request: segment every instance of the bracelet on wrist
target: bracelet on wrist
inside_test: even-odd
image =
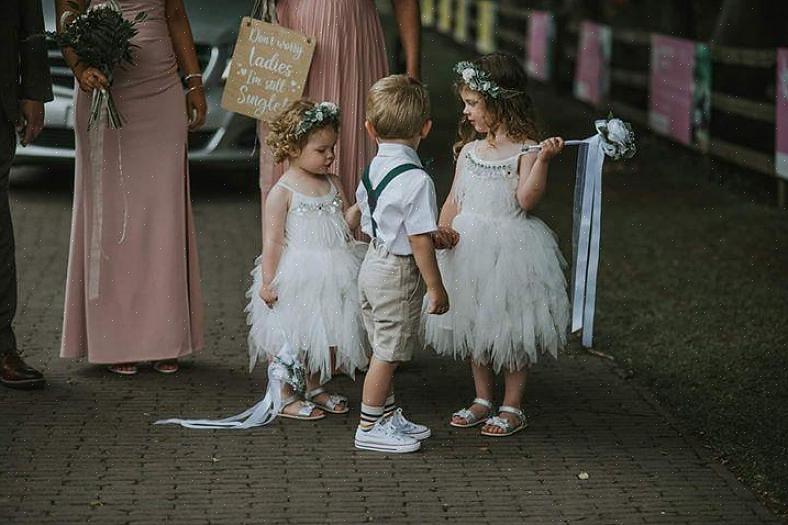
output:
[[[200,90],[204,88],[203,87],[202,85],[196,85],[198,86],[193,86],[188,88],[185,92],[185,95],[187,95],[192,92],[196,90]]]
[[[195,78],[202,80],[202,74],[200,73],[190,73],[192,74],[188,74],[183,78],[184,82],[188,82],[190,79]]]

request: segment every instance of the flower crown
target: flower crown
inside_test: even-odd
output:
[[[337,105],[332,102],[326,102],[325,101],[317,104],[305,112],[301,121],[296,128],[294,136],[299,137],[307,133],[314,128],[328,122],[338,122],[340,113]]]
[[[461,61],[454,66],[454,72],[461,77],[462,81],[471,89],[488,95],[493,98],[497,98],[501,95],[503,91],[494,81],[490,79],[489,74],[482,70],[473,63],[466,61]]]

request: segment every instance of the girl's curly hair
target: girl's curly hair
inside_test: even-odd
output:
[[[303,132],[303,124],[308,112],[316,107],[317,103],[307,99],[301,99],[293,102],[274,120],[269,125],[270,130],[264,142],[271,148],[276,163],[280,163],[292,156],[297,156],[307,143],[311,135],[319,130],[327,128],[339,132],[339,119],[329,115],[321,121],[310,126],[307,132]]]
[[[488,119],[489,132],[488,139],[494,139],[496,131],[503,127],[514,141],[539,140],[542,136],[537,124],[533,103],[526,91],[527,76],[518,59],[507,53],[496,52],[483,56],[471,61],[474,66],[487,74],[492,82],[501,88],[501,93],[497,98],[482,92],[477,92],[483,97]],[[478,134],[463,114],[459,123],[458,140],[454,145],[453,150],[456,158],[464,145],[480,138],[482,134]],[[463,89],[470,89],[460,77],[455,84],[455,89],[459,97]]]

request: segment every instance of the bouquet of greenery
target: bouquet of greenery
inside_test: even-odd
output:
[[[121,9],[116,0],[108,0],[107,2],[91,7],[83,11],[78,3],[72,1],[68,3],[70,10],[65,12],[62,17],[62,32],[50,32],[49,36],[62,48],[71,47],[78,56],[80,63],[100,70],[107,78],[111,86],[113,70],[121,64],[134,64],[131,51],[134,46],[130,41],[137,33],[136,24],[146,19],[146,13],[140,13],[131,21],[123,18]],[[93,93],[88,128],[92,127],[100,118],[103,108],[107,108],[109,126],[114,129],[121,128],[123,120],[108,89],[96,89]]]

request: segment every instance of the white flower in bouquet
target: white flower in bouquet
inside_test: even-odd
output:
[[[636,152],[635,137],[630,124],[623,121],[617,118],[595,120],[595,127],[600,136],[602,137],[601,146],[605,154],[615,160],[633,157]]]

